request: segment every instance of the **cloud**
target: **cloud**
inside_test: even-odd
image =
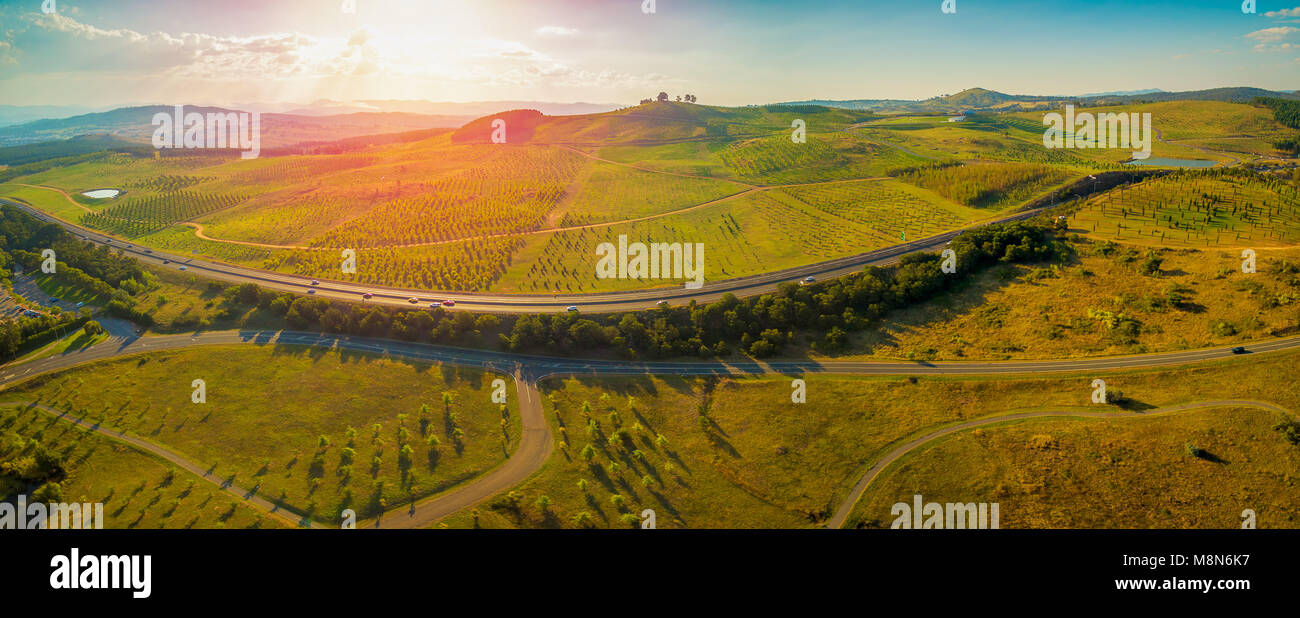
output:
[[[1,62],[0,77],[17,72],[39,75],[78,72],[133,73],[173,75],[197,75],[230,74],[240,70],[277,74],[293,74],[305,69],[303,51],[319,44],[317,39],[298,33],[281,33],[244,37],[226,37],[195,33],[144,33],[128,29],[102,29],[60,13],[29,16],[8,33],[7,50],[0,49],[0,58],[12,59],[16,62]]]
[[[550,25],[537,28],[534,32],[539,35],[546,36],[570,36],[575,35],[579,32],[577,29],[560,26],[548,26]]]
[[[1246,34],[1245,37],[1256,41],[1255,49],[1259,51],[1267,51],[1286,50],[1300,46],[1288,40],[1293,39],[1300,41],[1300,28],[1288,26],[1279,26],[1259,30]]]
[[[156,85],[157,98],[187,96],[216,83],[229,94],[236,89],[296,89],[314,92],[317,87],[359,88],[408,80],[428,88],[493,87],[632,88],[645,90],[668,78],[651,74],[638,75],[600,66],[564,63],[518,41],[483,36],[449,39],[396,35],[364,27],[330,37],[280,31],[239,37],[198,33],[141,32],[129,29],[104,29],[64,14],[29,16],[0,28],[0,81],[20,76],[43,81],[106,79]],[[547,36],[572,36],[576,29],[547,25],[536,31]]]
[[[1265,16],[1270,18],[1277,17],[1300,17],[1300,7],[1289,9],[1284,9],[1277,11],[1271,11],[1264,13]]]

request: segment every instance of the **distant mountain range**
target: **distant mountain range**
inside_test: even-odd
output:
[[[15,125],[48,118],[59,118],[111,109],[110,107],[62,106],[22,106],[0,105],[0,127]]]
[[[437,128],[452,128],[460,126],[472,118],[467,116],[434,115],[396,112],[368,112],[322,116],[270,113],[261,115],[261,144],[263,148],[279,148],[306,142],[325,142],[365,135],[374,135]],[[151,106],[129,107],[56,119],[45,119],[0,128],[0,147],[69,139],[80,135],[105,134],[127,142],[149,143],[155,128],[151,121],[156,113],[173,114],[173,106]],[[238,112],[243,111],[214,107],[186,106],[185,111],[205,114]]]
[[[274,110],[284,113],[303,115],[330,115],[365,112],[385,112],[453,116],[464,116],[467,120],[490,114],[517,109],[534,109],[548,116],[577,115],[608,112],[628,106],[614,103],[562,103],[534,101],[437,102],[420,100],[363,100],[344,102],[322,99],[309,104]]]
[[[1073,102],[1082,105],[1111,105],[1142,102],[1155,102],[1181,100],[1207,100],[1246,103],[1258,97],[1275,97],[1300,99],[1294,92],[1274,91],[1248,87],[1231,87],[1195,91],[1171,92],[1155,89],[1070,96],[1028,95],[1012,95],[981,88],[972,88],[953,94],[948,94],[921,100],[868,99],[850,100],[811,100],[779,103],[775,105],[814,105],[886,113],[955,113],[963,111],[1033,111],[1058,107],[1065,102]]]
[[[262,112],[262,144],[264,148],[282,148],[306,142],[329,142],[364,135],[375,135],[441,128],[455,128],[482,116],[514,109],[535,109],[549,116],[581,115],[613,111],[627,106],[605,103],[558,103],[527,101],[443,102],[380,100],[343,102],[324,99],[305,105],[291,104],[270,105],[254,103],[242,104],[233,108],[187,106],[187,111],[198,111],[205,114],[250,111]],[[105,134],[120,140],[147,143],[153,132],[152,117],[157,112],[172,113],[172,106],[150,105],[125,107],[104,111],[91,111],[86,108],[59,106],[20,107],[0,105],[0,147],[66,140],[82,135]]]

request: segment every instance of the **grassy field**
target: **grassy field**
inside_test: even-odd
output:
[[[1038,164],[1004,163],[984,163],[955,166],[921,168],[905,172],[899,176],[902,180],[936,192],[949,199],[967,206],[995,211],[1020,204],[1049,188],[1058,186],[1073,176],[1066,170]]]
[[[926,502],[998,502],[1001,528],[1240,528],[1244,509],[1255,510],[1259,528],[1300,528],[1300,479],[1294,473],[1300,466],[1300,448],[1273,428],[1281,420],[1276,413],[1250,408],[1226,408],[1121,420],[1104,419],[1030,420],[962,432],[938,440],[891,467],[868,490],[855,523],[864,527],[890,527],[893,502],[912,502],[912,495],[921,494]],[[1199,458],[1188,453],[1188,444],[1208,454]]]
[[[1226,174],[1207,175],[1181,172],[1118,188],[1091,199],[1071,218],[1071,226],[1098,238],[1136,244],[1188,247],[1245,247],[1294,245],[1300,238],[1300,195],[1295,187],[1281,181]]]
[[[718,152],[718,156],[731,168],[738,178],[752,183],[769,185],[803,183],[885,176],[891,171],[922,163],[922,159],[892,148],[871,143],[846,132],[830,133],[809,133],[805,143],[794,143],[787,132],[771,136],[738,142]]]
[[[78,221],[86,211],[69,201],[56,191],[37,187],[21,186],[17,184],[0,184],[0,196],[24,203],[65,220]]]
[[[353,508],[363,518],[400,503],[453,488],[501,463],[517,445],[520,433],[517,407],[500,410],[490,400],[492,374],[463,368],[388,360],[366,355],[283,346],[198,348],[117,359],[36,378],[0,393],[2,400],[36,400],[161,444],[268,498],[324,521],[335,521],[342,508]],[[193,379],[205,380],[207,404],[192,404]]]
[[[1256,274],[1242,274],[1240,253],[1220,250],[1156,249],[1149,257],[1146,248],[1088,242],[1074,243],[1075,255],[1066,265],[997,266],[973,277],[969,283],[933,301],[890,314],[883,324],[854,334],[851,351],[835,358],[897,358],[921,360],[992,360],[1026,358],[1060,358],[1168,351],[1226,345],[1300,332],[1300,282],[1291,266],[1300,262],[1300,252],[1295,249],[1259,249]],[[1152,259],[1159,260],[1158,271],[1145,275],[1142,269]]]
[[[658,528],[766,528],[815,527],[823,523],[868,466],[895,446],[940,427],[967,420],[1040,409],[1099,409],[1088,403],[1093,377],[1105,377],[1110,388],[1123,390],[1137,410],[1204,399],[1237,398],[1272,402],[1292,411],[1300,407],[1300,393],[1269,377],[1292,366],[1300,356],[1295,352],[1237,359],[1189,368],[1030,378],[919,378],[878,378],[806,375],[807,404],[791,404],[791,377],[688,379],[664,377],[551,379],[542,384],[547,415],[560,446],[538,474],[516,488],[512,494],[439,522],[445,527],[633,527],[643,509],[655,509]],[[1250,470],[1286,480],[1299,450],[1285,458],[1254,457]],[[1279,488],[1290,488],[1291,494],[1271,494],[1295,513],[1294,475]],[[1089,496],[1055,495],[1083,511]],[[1276,442],[1281,436],[1251,427],[1245,435]],[[1180,436],[1175,449],[1188,439],[1215,453],[1201,434]],[[1207,491],[1233,487],[1204,478]],[[1157,457],[1140,464],[1154,470],[1164,460]],[[1142,457],[1142,449],[1124,451],[1129,460]],[[944,469],[951,475],[968,469],[955,465]],[[1220,493],[1213,497],[1224,501],[1234,496]],[[1232,423],[1216,424],[1223,433]],[[1240,444],[1251,438],[1231,438]]]
[[[859,253],[899,242],[904,233],[912,240],[958,227],[983,215],[978,211],[951,202],[931,192],[890,179],[764,190],[671,217],[605,227],[562,232],[529,238],[493,290],[531,293],[603,291],[682,284],[682,280],[599,279],[596,273],[596,247],[603,242],[616,243],[619,235],[627,235],[629,242],[657,242],[704,243],[705,281],[733,278]]]
[[[244,505],[215,486],[183,471],[176,471],[166,462],[100,435],[91,434],[42,412],[21,407],[0,406],[0,460],[31,456],[30,441],[35,440],[44,448],[60,457],[66,472],[60,483],[63,500],[67,502],[98,502],[103,504],[104,528],[271,528],[288,527],[281,520]]]
[[[551,217],[553,224],[546,227],[560,227],[634,218],[664,213],[700,204],[746,190],[745,186],[729,182],[648,172],[609,163],[596,162],[586,167],[573,184],[572,192],[560,203]]]
[[[735,179],[736,175],[719,156],[719,152],[729,145],[722,142],[694,141],[689,142],[639,146],[605,146],[595,150],[595,154],[602,158],[654,170],[720,179]]]

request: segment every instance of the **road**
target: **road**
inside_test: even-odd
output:
[[[827,361],[723,362],[630,362],[570,359],[306,332],[251,331],[220,331],[179,335],[117,338],[85,348],[0,367],[0,390],[41,374],[131,354],[164,351],[204,345],[298,345],[374,353],[400,358],[471,366],[514,376],[520,407],[522,433],[520,445],[505,463],[463,486],[407,506],[395,508],[376,519],[361,523],[358,527],[413,528],[427,526],[448,515],[480,503],[524,481],[543,466],[554,444],[537,389],[537,381],[548,376],[575,375],[698,375],[829,374],[852,375],[988,375],[1081,372],[1168,366],[1236,358],[1230,347],[1117,357],[1064,360],[972,362]],[[1300,348],[1300,336],[1253,343],[1246,346],[1253,354]],[[135,437],[133,443],[191,471],[199,466],[161,447]],[[849,497],[854,503],[875,473],[869,473]],[[251,504],[273,513],[270,505]],[[118,439],[126,434],[107,434]]]
[[[303,519],[258,495],[212,473],[212,468],[205,469],[200,465],[171,450],[127,433],[74,416],[64,411],[31,401],[13,401],[0,403],[0,407],[21,407],[34,409],[89,432],[101,435],[152,454],[216,486],[225,492],[264,512],[268,513],[289,525],[321,529],[326,527],[321,524]]]
[[[728,294],[744,296],[773,292],[783,283],[799,281],[810,276],[820,279],[829,279],[856,272],[869,265],[883,266],[897,262],[901,255],[940,248],[962,231],[957,230],[856,255],[757,275],[705,283],[700,289],[690,290],[680,286],[623,292],[540,295],[469,293],[408,289],[321,279],[316,286],[309,277],[237,266],[143,247],[78,226],[23,203],[1,198],[0,202],[17,207],[43,221],[56,224],[73,234],[95,244],[108,245],[147,264],[171,268],[185,267],[186,271],[202,277],[234,283],[252,283],[270,289],[339,300],[359,301],[366,292],[374,297],[363,302],[402,307],[426,306],[435,300],[454,298],[457,308],[488,313],[555,313],[574,305],[589,313],[609,313],[653,308],[660,301],[683,305],[692,300],[702,303],[713,302]],[[985,223],[997,223],[1027,219],[1043,211],[1036,209],[1017,213]],[[411,298],[422,299],[418,304],[408,303]]]
[[[1076,410],[1051,410],[1016,413],[967,421],[936,430],[904,443],[877,460],[867,472],[861,477],[848,496],[839,506],[827,524],[828,528],[837,529],[842,527],[855,506],[870,484],[886,468],[904,456],[942,437],[955,433],[984,426],[1029,419],[1058,417],[1073,418],[1140,418],[1201,409],[1225,407],[1251,407],[1289,414],[1285,409],[1269,403],[1244,400],[1214,400],[1188,403],[1136,412],[1111,412]]]

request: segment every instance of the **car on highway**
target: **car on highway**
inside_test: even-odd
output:
[[[1238,346],[1231,349],[1232,353],[1237,354],[1243,354],[1247,352],[1246,348],[1242,346]]]
[[[170,262],[170,260],[168,259],[164,259],[163,262],[163,264],[169,264]]]
[[[572,312],[576,312],[579,311],[578,307],[573,305],[566,307],[566,311]]]
[[[314,279],[312,281],[311,279],[310,285],[315,286],[319,285],[319,281]]]
[[[367,292],[362,294],[362,298],[365,299],[370,299],[374,297],[373,293]]]
[[[154,252],[150,249],[145,249],[144,252],[147,253],[152,253]]]
[[[442,306],[448,307],[455,306],[455,301],[452,299],[446,299],[441,302]]]
[[[420,302],[418,298],[414,297],[408,298],[408,302],[412,304],[417,304]]]
[[[435,300],[429,304],[430,309],[431,308],[436,308],[441,307],[441,301]]]
[[[814,283],[816,280],[814,276],[809,276],[800,281],[801,285],[808,285]]]
[[[83,302],[78,302],[75,304],[75,308],[80,308],[84,306],[86,304]]]
[[[307,292],[309,294],[315,294],[317,290],[313,289],[308,289]]]
[[[656,302],[656,305],[660,307],[668,307],[670,303],[666,300],[660,300]]]
[[[179,270],[183,271],[187,270],[187,266],[183,265],[179,267]]]

